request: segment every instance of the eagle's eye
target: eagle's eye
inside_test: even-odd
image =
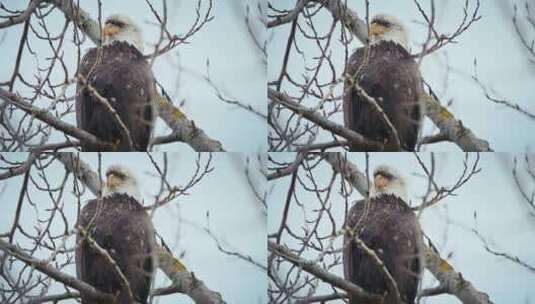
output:
[[[105,23],[116,26],[120,28],[124,28],[125,27],[125,23],[117,20],[109,20]]]
[[[380,175],[389,180],[393,180],[394,179],[394,175],[390,174],[390,173],[383,171],[379,171],[381,172],[378,172],[374,175]]]
[[[391,24],[389,21],[381,19],[377,19],[372,22],[375,23],[378,25],[388,28],[392,25]]]
[[[122,173],[114,171],[107,173],[107,176],[114,176],[122,180],[123,180],[127,177]]]

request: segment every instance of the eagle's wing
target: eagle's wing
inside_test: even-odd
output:
[[[89,245],[81,233],[76,233],[76,243],[75,256],[77,277],[79,278],[86,279],[93,266],[91,262],[95,260],[94,254]],[[85,229],[89,234],[90,228],[90,224],[92,220],[95,215],[95,201],[90,201],[82,210],[77,222],[76,227],[80,227],[81,229]]]
[[[132,128],[138,129],[131,135],[134,136],[134,140],[138,145],[135,149],[142,151],[147,149],[153,128],[155,116],[155,106],[158,101],[158,96],[152,71],[148,62],[142,56],[133,61],[132,65],[126,67],[132,76],[130,82],[123,85],[128,88],[125,92],[125,96],[126,100],[137,100],[135,106],[124,110],[131,111],[130,117],[133,117]]]
[[[78,80],[76,90],[75,107],[77,124],[79,128],[83,129],[87,129],[87,125],[89,121],[91,121],[93,114],[93,104],[90,100],[89,94],[85,87],[80,80]],[[81,77],[87,79],[91,70],[94,70],[96,64],[95,59],[97,48],[92,48],[83,56],[82,61],[79,67],[78,74]]]
[[[400,123],[400,125],[403,124],[400,128],[408,131],[404,134],[406,145],[406,149],[414,150],[419,134],[421,128],[421,124],[424,112],[424,106],[419,99],[423,89],[423,84],[418,64],[412,58],[408,58],[403,61],[404,68],[399,72],[402,73],[401,78],[406,81],[406,89],[400,94],[404,94],[403,100],[407,101],[407,114],[408,120]]]
[[[143,211],[137,215],[137,221],[134,223],[135,227],[130,227],[133,229],[133,233],[139,238],[139,240],[131,242],[129,250],[134,257],[133,261],[133,265],[129,265],[130,271],[129,270],[131,281],[136,287],[138,299],[143,303],[147,301],[150,291],[152,276],[155,269],[155,259],[156,249],[154,236],[155,234],[153,226],[147,214]]]
[[[112,235],[114,247],[118,257],[118,263],[129,281],[132,291],[135,291],[134,295],[140,303],[145,303],[149,295],[152,277],[155,265],[153,260],[155,251],[154,229],[149,217],[144,210],[135,210],[129,209],[121,211],[123,214],[117,221],[114,234]]]
[[[346,67],[345,74],[346,79],[344,83],[343,107],[344,119],[344,126],[356,131],[356,127],[355,123],[358,119],[359,112],[359,101],[355,97],[353,86],[354,83],[358,81],[358,75],[356,75],[362,62],[363,58],[363,47],[354,52],[349,59]]]
[[[344,120],[345,126],[372,140],[381,141],[384,136],[383,128],[379,127],[377,123],[378,117],[375,109],[372,109],[368,101],[360,97],[353,88],[355,82],[370,96],[374,97],[380,95],[381,88],[380,75],[381,71],[375,66],[370,66],[375,51],[371,48],[367,49],[363,47],[356,50],[351,56],[346,68],[346,79],[344,87],[344,100],[343,104]],[[361,149],[358,147],[350,147],[350,150],[355,151]],[[380,101],[376,100],[381,107],[382,105]]]
[[[348,232],[344,236],[343,258],[344,274],[345,279],[352,281],[362,287],[365,287],[362,281],[357,282],[362,271],[363,261],[365,262],[365,258],[362,254],[355,242],[353,242],[354,236],[357,235],[361,237],[359,234],[360,224],[358,229],[356,226],[359,222],[363,220],[365,205],[364,200],[360,200],[353,205],[349,211],[346,219],[345,228],[353,231],[354,235],[353,238]],[[351,296],[349,298],[349,303],[355,303]]]
[[[83,243],[85,243],[81,238],[81,236],[77,234],[76,240],[77,246],[75,250],[76,269],[78,279],[86,276],[86,268],[84,263],[86,259],[85,254],[84,256],[85,247],[84,249],[85,244]]]
[[[400,292],[404,294],[408,302],[412,304],[416,297],[417,289],[422,271],[420,258],[422,257],[420,250],[422,250],[421,235],[420,227],[414,214],[412,211],[407,211],[402,215],[401,215],[398,222],[400,225],[398,230],[401,234],[399,240],[396,244],[398,247],[399,252],[404,252],[406,256],[398,256],[398,267],[396,271],[393,275],[398,279]]]

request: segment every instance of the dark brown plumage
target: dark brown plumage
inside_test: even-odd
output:
[[[389,135],[387,127],[375,109],[363,98],[358,95],[351,85],[356,81],[370,96],[374,98],[384,111],[399,134],[402,149],[412,151],[415,147],[419,133],[422,116],[422,108],[418,101],[422,88],[422,81],[417,63],[411,58],[409,53],[400,45],[391,41],[381,41],[370,46],[368,61],[365,55],[365,47],[357,49],[350,58],[346,68],[347,79],[344,85],[344,98],[343,109],[345,126],[372,140],[385,143],[385,150],[394,150],[394,141]],[[351,146],[349,150],[358,151],[359,147]]]
[[[346,222],[346,227],[355,233],[369,248],[373,250],[383,262],[397,284],[402,301],[407,304],[413,304],[417,292],[421,270],[420,253],[421,235],[420,229],[417,219],[406,203],[395,195],[385,194],[376,198],[372,198],[367,203],[363,200],[356,203],[350,210]],[[348,232],[344,238],[343,264],[345,278],[355,283],[370,292],[382,295],[388,290],[380,269],[372,262],[367,254],[361,250],[352,239]],[[384,304],[394,303],[388,294],[385,299]],[[356,300],[350,298],[349,304],[357,304]],[[370,303],[358,302],[358,304],[372,304]]]
[[[106,98],[129,130],[135,151],[146,151],[149,142],[154,122],[154,114],[153,103],[157,94],[155,83],[152,72],[148,63],[140,52],[133,46],[125,42],[114,42],[101,48],[102,52],[96,48],[90,49],[83,58],[79,71],[79,75],[86,79],[88,84],[96,90],[102,97]],[[127,143],[122,137],[119,125],[112,115],[97,99],[85,85],[83,81],[78,81],[77,86],[76,105],[77,121],[78,127],[94,135],[100,139],[115,145],[114,151],[129,151]],[[82,151],[95,151],[103,149],[82,142]]]
[[[136,200],[126,194],[115,194],[88,202],[81,212],[77,225],[84,227],[91,237],[101,247],[107,251],[117,264],[128,281],[135,301],[142,304],[146,303],[149,294],[152,276],[155,267],[152,253],[155,247],[154,229],[148,216]],[[100,253],[94,249],[81,233],[77,233],[76,261],[77,277],[101,291],[117,295],[117,301],[113,303],[124,304],[129,303],[127,293],[122,289],[119,275]],[[109,304],[96,301],[82,294],[82,304]]]

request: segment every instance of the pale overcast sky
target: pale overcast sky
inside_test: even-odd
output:
[[[260,205],[250,188],[245,177],[244,168],[246,157],[251,157],[251,174],[255,182],[263,188],[262,177],[259,173],[255,155],[224,153],[214,154],[213,164],[214,170],[184,196],[157,210],[152,220],[156,229],[173,251],[176,257],[185,252],[181,260],[188,268],[212,290],[220,292],[227,303],[266,303],[266,275],[264,271],[246,262],[220,252],[215,243],[201,228],[207,226],[206,215],[209,212],[210,226],[226,249],[233,250],[249,255],[255,260],[265,265],[266,258],[266,217],[261,211]],[[107,153],[102,156],[102,167],[104,171],[110,164],[121,164],[133,169],[140,182],[143,198],[151,203],[159,188],[159,179],[153,176],[157,173],[146,155],[141,153]],[[0,206],[0,232],[5,232],[10,229],[14,216],[22,180],[22,176],[0,183],[0,197],[3,202]],[[172,185],[185,185],[195,170],[196,153],[169,153],[169,180]],[[71,177],[67,183],[62,201],[65,205],[65,215],[73,226],[76,219],[76,205]],[[51,206],[50,200],[45,193],[39,193],[32,185],[29,191],[39,210],[41,218],[45,217],[45,209]],[[29,231],[36,225],[33,208],[26,204],[22,210],[21,220]],[[55,163],[47,172],[53,185],[59,184],[64,173],[63,165]],[[178,294],[159,297],[158,303],[194,303],[188,297]],[[81,159],[89,163],[94,170],[98,167],[97,153],[87,153],[82,155]],[[170,283],[162,272],[158,271],[156,287],[164,287]],[[22,160],[26,157],[25,153],[13,153],[6,156],[9,160]],[[62,231],[63,227],[61,220],[55,220],[52,226],[52,231]],[[94,197],[88,190],[81,198],[82,203]],[[48,294],[56,294],[64,292],[55,285]],[[75,268],[73,264],[67,269],[71,275],[75,276]],[[24,245],[26,241],[22,241],[18,233],[15,239]],[[68,244],[74,247],[74,237],[70,237]],[[155,154],[155,159],[160,161],[163,156]],[[72,299],[64,303],[75,303]],[[49,257],[37,254],[41,258]],[[204,160],[209,155],[202,155]]]
[[[494,249],[512,254],[531,264],[535,263],[535,248],[532,244],[535,227],[535,218],[529,215],[525,202],[522,201],[512,178],[511,167],[513,154],[482,154],[480,166],[482,170],[458,191],[456,196],[450,196],[437,205],[426,209],[421,216],[420,222],[425,233],[439,249],[442,257],[446,258],[450,254],[449,263],[479,290],[488,293],[493,303],[535,303],[535,295],[534,274],[515,264],[487,253],[480,242],[470,230],[474,225],[474,212],[477,213],[477,229],[489,242]],[[424,193],[427,185],[426,180],[420,177],[423,173],[414,155],[407,153],[373,153],[370,157],[370,170],[381,164],[385,164],[398,169],[404,176],[408,184],[408,192],[411,200],[419,203],[419,196]],[[290,177],[287,177],[270,184],[273,189],[269,198],[268,234],[276,231],[279,227],[288,189]],[[437,165],[437,173],[436,180],[439,186],[447,186],[454,182],[461,173],[464,155],[460,153],[441,153],[436,155]],[[344,201],[339,194],[340,188],[339,183],[335,182],[335,189],[329,202],[332,206],[332,214],[340,228],[344,217]],[[303,213],[294,204],[289,213],[288,222],[295,233],[303,230]],[[300,190],[296,192],[309,214],[308,218],[312,219],[312,209],[319,207],[315,196]],[[314,175],[319,187],[326,186],[331,177],[331,169],[328,164],[319,166]],[[438,304],[461,303],[452,295],[442,295],[425,299],[421,303]],[[363,153],[352,153],[347,157],[363,171],[365,167],[365,158]],[[271,157],[277,160],[291,161],[296,157],[292,154],[277,154],[271,153]],[[426,271],[423,287],[435,286],[431,274]],[[519,170],[523,181],[526,177],[521,158]],[[318,228],[326,233],[331,226],[326,222]],[[351,197],[351,202],[362,198],[356,190]],[[332,293],[331,289],[321,288],[317,295]],[[535,184],[527,184],[527,194],[535,190]],[[429,165],[429,154],[421,154],[424,161]],[[286,238],[281,242],[291,246],[296,244]],[[339,237],[334,248],[340,248],[343,242]],[[343,277],[343,270],[340,266],[335,273]],[[312,259],[317,256],[309,253],[307,258]],[[469,159],[474,160],[475,154]]]
[[[443,103],[454,101],[449,110],[478,136],[488,141],[495,151],[518,151],[533,150],[535,140],[534,121],[512,110],[488,101],[481,90],[472,80],[474,59],[477,59],[478,73],[481,80],[492,89],[495,97],[510,99],[533,113],[535,109],[533,101],[533,80],[535,76],[535,65],[529,62],[527,52],[521,45],[518,37],[515,32],[511,18],[511,2],[519,4],[519,14],[523,14],[524,0],[504,1],[481,0],[480,16],[483,17],[458,38],[456,44],[450,44],[424,59],[420,68],[424,78],[433,88]],[[378,0],[370,2],[370,15],[385,13],[397,17],[409,31],[409,39],[413,51],[420,49],[427,36],[427,26],[422,25],[423,20],[413,1],[399,1]],[[279,76],[290,27],[290,23],[270,31],[268,78],[271,82]],[[307,43],[298,32],[296,36],[301,54],[297,53],[294,46],[287,69],[295,79],[302,81],[305,72],[303,64],[305,59],[308,67],[314,65],[314,57],[320,55],[316,43],[310,39]],[[436,28],[441,33],[452,33],[462,19],[464,1],[435,1],[437,14],[436,19]],[[339,77],[343,71],[345,46],[340,42],[340,33],[337,29],[329,51]],[[315,30],[323,34],[328,32],[332,24],[330,12],[325,10],[314,15]],[[459,147],[450,143],[441,143],[424,147],[431,151],[458,151]],[[364,1],[347,1],[349,7],[356,11],[360,17],[365,16]],[[430,120],[425,119],[423,134],[428,135],[436,133],[436,129]],[[325,82],[331,81],[331,69],[326,65],[319,75],[320,79]],[[287,8],[295,6],[294,1],[276,1],[276,8]],[[301,92],[285,85],[282,89],[296,95]],[[362,45],[355,39],[350,46],[350,52]],[[331,119],[343,125],[343,117],[340,113]],[[319,142],[332,140],[329,134],[318,138]],[[419,1],[426,10],[429,6],[429,1]],[[310,99],[308,106],[314,106],[317,100]],[[446,57],[450,68],[448,74],[445,67]],[[341,85],[335,92],[341,93]],[[475,1],[470,1],[472,9]],[[520,25],[527,27],[526,23]]]
[[[265,182],[257,170],[256,153],[267,151],[266,122],[255,115],[220,101],[211,87],[198,76],[206,76],[206,61],[210,60],[210,75],[225,97],[238,99],[266,115],[266,81],[275,79],[279,72],[290,25],[281,26],[268,33],[256,20],[258,0],[214,1],[213,20],[185,44],[155,62],[153,72],[177,103],[187,101],[181,108],[208,136],[221,141],[225,150],[247,152],[252,154],[214,153],[214,172],[205,177],[190,193],[158,210],[153,219],[156,228],[176,254],[184,252],[183,263],[212,289],[221,292],[227,303],[267,303],[267,275],[255,266],[220,252],[212,239],[200,229],[206,225],[206,213],[210,213],[210,225],[227,247],[249,255],[263,264],[267,263],[266,233],[278,228],[290,178],[283,178],[264,186],[270,189],[268,218],[263,214],[244,174],[245,158],[250,156],[255,180],[260,184]],[[535,276],[520,266],[489,254],[470,230],[475,225],[473,212],[477,213],[477,227],[494,248],[517,256],[531,264],[535,264],[535,247],[533,243],[535,224],[516,188],[511,175],[512,154],[482,154],[481,172],[460,189],[455,196],[425,210],[420,221],[425,232],[438,246],[443,257],[451,255],[448,262],[479,290],[489,294],[494,303],[535,303]],[[533,150],[535,140],[534,121],[510,109],[489,102],[471,78],[474,59],[478,61],[478,74],[498,98],[508,98],[534,113],[533,82],[535,66],[529,64],[527,55],[514,32],[510,14],[511,4],[523,1],[481,0],[482,18],[458,39],[458,43],[449,45],[422,60],[421,72],[443,102],[452,101],[451,112],[478,136],[489,141],[494,150],[520,152]],[[373,0],[370,14],[385,13],[395,15],[409,30],[413,51],[425,39],[426,29],[413,1]],[[127,14],[143,27],[146,51],[158,38],[159,33],[145,1],[108,0],[102,2],[103,18],[116,13]],[[159,185],[146,154],[110,154],[103,155],[103,168],[118,163],[133,168],[141,181],[143,198],[150,201]],[[426,185],[424,180],[414,174],[420,170],[413,154],[373,153],[370,160],[371,167],[386,163],[403,172],[409,184],[409,195],[416,201]],[[185,144],[175,144],[157,147],[156,151],[179,150],[169,154],[171,183],[184,184],[193,171],[196,154]],[[22,24],[0,32],[0,79],[5,80],[11,75],[22,29]],[[0,233],[10,229],[22,180],[21,176],[0,183]],[[184,33],[195,19],[195,9],[190,1],[169,1],[169,30],[174,33]],[[437,1],[437,30],[450,33],[462,18],[462,1]],[[438,153],[437,181],[441,184],[450,184],[461,171],[463,153]],[[45,66],[48,49],[42,44],[34,44],[40,62],[26,55],[21,62],[21,73],[29,80],[35,74],[36,65]],[[262,39],[269,39],[267,68],[246,26],[245,17],[246,5],[250,5],[253,21],[252,32]],[[76,57],[71,30],[63,50],[71,78],[75,70]],[[338,37],[330,51],[338,73],[343,71],[343,48]],[[66,214],[73,223],[77,212],[69,202],[76,200],[70,187],[66,187],[63,201],[66,205]],[[322,32],[332,24],[329,12],[321,12],[313,19]],[[460,303],[453,296],[443,295],[425,299],[421,303],[437,304]],[[158,303],[193,303],[187,297],[176,294],[158,298]],[[449,142],[424,147],[430,151],[458,151],[458,147]],[[46,19],[56,31],[63,27],[64,18],[58,11]],[[31,192],[39,208],[47,208],[48,197],[32,187]],[[298,56],[288,66],[292,74],[302,76],[303,60]],[[61,164],[53,164],[49,174],[57,185],[64,172]],[[81,1],[81,6],[93,16],[97,16],[97,1]],[[317,52],[317,48],[299,40],[308,62]],[[289,224],[298,229],[303,225],[300,213],[290,212]],[[331,201],[336,221],[343,222],[343,208],[338,208],[335,194]],[[330,167],[321,165],[317,177],[323,182],[330,177]],[[31,226],[34,219],[32,208],[23,208],[22,218]],[[349,159],[364,169],[364,154],[350,154]],[[348,1],[353,9],[363,16],[364,1]],[[97,154],[83,154],[81,158],[97,168]],[[168,128],[159,120],[155,131],[157,135],[168,134]],[[426,119],[423,133],[427,135],[436,132],[431,122]],[[294,154],[270,154],[279,160],[294,160]],[[295,0],[273,1],[278,6],[294,7]],[[26,1],[8,1],[10,8],[27,6]],[[156,287],[166,286],[165,276],[159,272]],[[427,272],[422,286],[429,287],[435,282]],[[6,154],[8,159],[25,159],[27,154]],[[50,142],[65,141],[60,134],[54,133]],[[22,94],[29,94],[18,82],[15,90]],[[94,46],[88,40],[82,47],[82,53]],[[62,80],[63,74],[57,69],[51,77]],[[65,120],[75,125],[75,114],[70,114]],[[50,290],[51,294],[64,292],[56,285]],[[47,108],[49,100],[44,99],[36,105]],[[343,123],[341,113],[332,118],[339,123]],[[80,200],[92,199],[93,195],[86,193]],[[158,1],[151,1],[158,10],[162,4]],[[350,48],[355,49],[361,45],[354,41]],[[75,275],[74,265],[66,270]],[[528,185],[528,191],[535,191],[534,185]],[[351,200],[361,199],[355,192]],[[74,85],[67,90],[72,96]],[[62,229],[55,223],[51,229]],[[318,292],[330,290],[322,286]],[[342,276],[342,267],[335,271]],[[325,134],[318,140],[330,138]]]
[[[212,14],[214,18],[184,44],[156,60],[153,71],[158,81],[163,85],[173,98],[175,104],[186,101],[181,110],[211,137],[220,141],[227,151],[241,151],[258,152],[266,150],[266,124],[264,120],[255,115],[223,102],[218,99],[213,88],[199,77],[206,76],[206,64],[209,59],[211,79],[221,91],[225,98],[238,100],[265,114],[266,110],[266,67],[262,61],[262,54],[256,46],[247,28],[245,19],[246,5],[250,5],[252,31],[262,42],[266,32],[263,24],[258,21],[257,0],[246,0],[229,3],[222,1],[214,1]],[[102,2],[103,19],[112,14],[118,13],[128,15],[142,27],[145,43],[145,51],[148,52],[159,38],[159,27],[154,26],[155,19],[145,1],[129,1],[113,0]],[[171,33],[182,34],[191,27],[196,17],[194,1],[168,1],[168,28]],[[0,48],[2,55],[0,59],[0,79],[8,80],[12,72],[23,24],[2,31]],[[72,46],[72,30],[67,34],[64,49],[64,57],[71,78],[76,70],[77,49]],[[35,59],[26,54],[21,63],[21,71],[25,78],[32,79],[36,69]],[[50,28],[60,31],[64,24],[64,17],[60,11],[54,13],[46,19]],[[42,44],[34,44],[34,50],[38,53],[40,67],[46,66],[45,57],[50,55],[49,46]],[[79,4],[95,19],[98,15],[98,1],[83,1]],[[165,135],[170,132],[162,120],[158,120],[155,135]],[[183,144],[175,144],[158,147],[157,150],[191,149]],[[26,7],[26,2],[9,1],[9,8]],[[82,55],[95,44],[89,40],[81,46]],[[52,75],[53,79],[63,79],[64,75],[60,66]],[[64,141],[63,136],[56,134],[51,138],[52,142]],[[161,12],[162,1],[151,1],[154,7]],[[75,125],[75,115],[71,114],[64,120]],[[74,84],[67,92],[74,95]],[[46,107],[50,100],[46,100],[39,106]],[[28,94],[27,90],[21,90],[20,94]],[[206,1],[201,12],[206,12]],[[20,83],[15,89],[21,89]]]

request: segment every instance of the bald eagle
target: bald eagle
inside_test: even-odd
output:
[[[128,282],[134,301],[143,304],[147,302],[153,274],[155,270],[155,250],[154,229],[149,217],[140,203],[140,194],[137,181],[133,174],[126,168],[119,166],[111,166],[106,173],[107,178],[102,198],[89,201],[82,210],[77,223],[78,230],[75,257],[77,277],[101,291],[115,295],[117,300],[113,303],[130,304],[128,292],[122,288],[123,284],[117,271],[85,235],[89,236],[100,247],[105,250],[114,261]],[[92,304],[101,303],[81,293],[82,304]]]
[[[113,145],[112,151],[145,151],[148,146],[154,123],[155,113],[153,103],[157,94],[155,82],[150,66],[143,56],[143,46],[141,30],[130,18],[120,15],[111,15],[106,21],[102,31],[103,43],[102,48],[93,48],[88,51],[83,58],[79,68],[76,95],[76,115],[78,127]],[[82,142],[81,146],[83,151],[96,151],[104,149]],[[124,124],[123,127],[103,103],[103,98],[107,101],[113,110]],[[132,146],[127,139],[128,132]]]
[[[421,126],[423,114],[423,107],[418,99],[423,88],[418,65],[411,57],[408,51],[407,33],[403,25],[394,17],[380,14],[373,17],[370,29],[370,46],[357,49],[350,58],[346,67],[345,76],[343,109],[345,126],[369,139],[385,144],[385,150],[403,150],[414,151]],[[395,140],[390,134],[390,129],[370,102],[360,95],[355,88],[355,82],[370,96],[374,98],[397,131],[401,149],[396,148]],[[349,146],[350,150],[355,151],[359,150],[359,146]]]
[[[345,278],[355,283],[370,292],[381,295],[385,295],[385,304],[395,303],[392,295],[387,293],[388,289],[383,273],[372,261],[369,255],[358,246],[354,239],[358,238],[380,258],[395,281],[399,291],[401,300],[407,304],[413,304],[415,299],[420,279],[422,263],[421,256],[423,242],[420,227],[416,217],[407,204],[408,198],[404,181],[401,175],[392,168],[385,166],[379,166],[374,172],[374,183],[367,201],[363,200],[356,203],[350,210],[347,217],[345,226],[347,230],[344,239],[343,261]],[[356,300],[350,297],[349,304],[357,304]],[[361,304],[369,303],[357,302]]]

